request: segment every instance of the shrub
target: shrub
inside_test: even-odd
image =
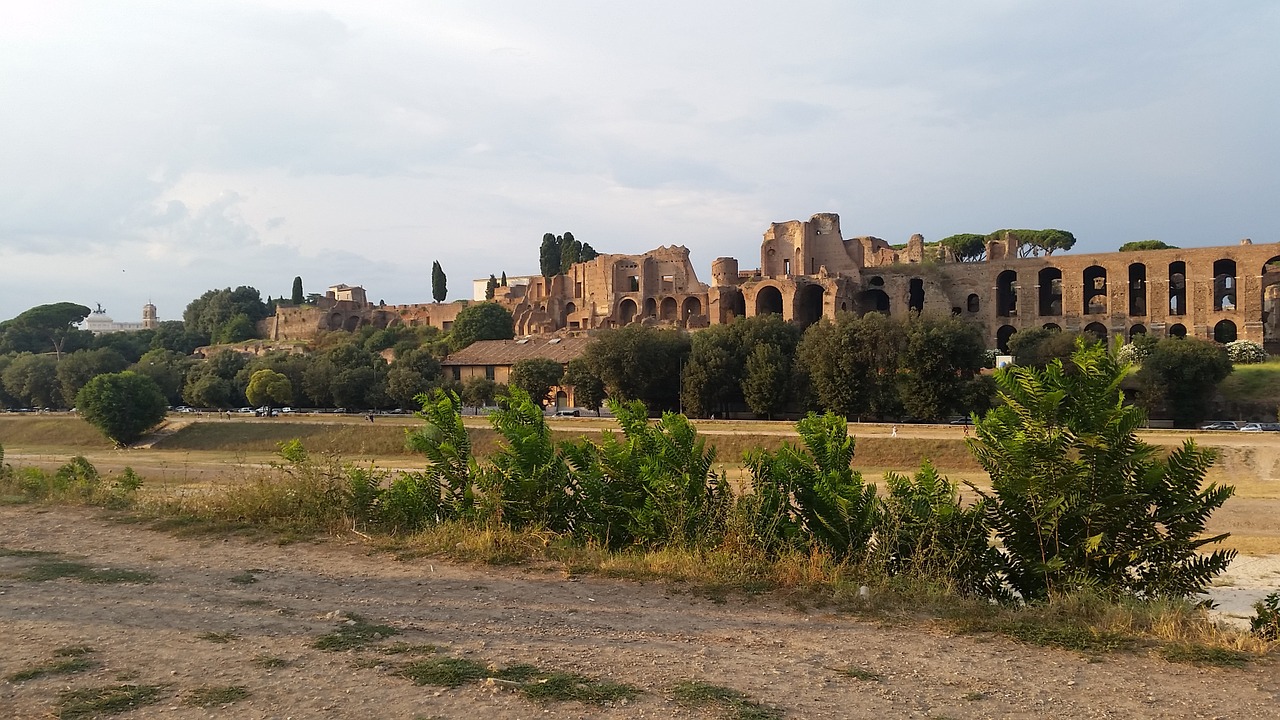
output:
[[[1233,494],[1232,487],[1201,483],[1215,456],[1189,440],[1162,460],[1158,449],[1139,440],[1134,432],[1146,422],[1142,410],[1125,404],[1119,385],[1128,369],[1102,347],[1078,343],[1068,372],[1059,359],[1042,371],[1025,366],[996,372],[1002,403],[978,422],[970,448],[991,477],[992,493],[981,492],[983,513],[1005,548],[1000,560],[1006,581],[1026,601],[1079,589],[1146,598],[1187,596],[1201,592],[1213,577],[1224,570],[1236,553],[1221,549],[1202,555],[1199,548],[1221,541],[1227,535],[1203,536],[1207,518]]]
[[[1254,635],[1264,640],[1273,641],[1280,640],[1280,592],[1273,592],[1254,604],[1255,616],[1250,619],[1251,629]]]
[[[161,390],[151,378],[131,371],[94,376],[80,391],[76,398],[76,407],[83,418],[99,429],[110,439],[119,445],[126,445],[139,439],[143,433],[163,420],[167,406],[167,401]]]
[[[411,495],[419,497],[424,503],[423,512],[438,521],[466,516],[472,511],[475,503],[473,480],[480,470],[472,454],[471,443],[461,416],[461,401],[458,394],[437,389],[430,395],[423,394],[417,397],[423,409],[415,415],[425,423],[418,429],[408,433],[406,440],[408,447],[423,454],[428,462],[424,473],[405,477],[396,492],[400,503],[406,502]]]
[[[864,552],[877,517],[876,487],[864,483],[860,474],[850,469],[856,441],[847,435],[847,420],[830,412],[821,416],[811,413],[796,425],[804,448],[788,444],[775,453],[759,450],[748,455],[746,463],[750,473],[754,499],[750,501],[751,511],[757,521],[757,539],[769,550],[790,546],[818,545],[839,559],[849,558]]]
[[[484,505],[484,514],[513,528],[543,528],[558,532],[570,532],[577,526],[579,493],[567,462],[557,451],[541,408],[522,389],[511,387],[507,396],[499,399],[499,409],[490,416],[491,425],[504,439],[486,467],[482,468],[477,478]]]
[[[1226,344],[1228,358],[1232,364],[1253,364],[1265,362],[1268,356],[1263,346],[1255,342],[1247,340],[1237,340]]]
[[[892,472],[885,475],[888,492],[876,532],[876,549],[885,572],[890,575],[906,575],[949,582],[957,592],[1004,598],[1003,581],[999,574],[1000,554],[989,544],[989,535],[981,503],[966,507],[961,504],[956,485],[938,474],[930,462],[926,460],[912,478]]]

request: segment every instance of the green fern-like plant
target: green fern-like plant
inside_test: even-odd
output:
[[[847,420],[832,413],[821,415],[810,413],[796,425],[803,447],[788,444],[776,452],[760,450],[750,453],[746,459],[754,495],[752,514],[756,519],[757,540],[768,549],[795,544],[817,544],[841,560],[863,553],[876,522],[879,508],[874,485],[864,483],[861,474],[851,469],[856,441],[847,434]]]
[[[504,438],[487,466],[481,469],[478,480],[489,517],[514,528],[536,527],[561,532],[573,532],[578,525],[580,492],[574,474],[554,443],[542,409],[525,391],[512,387],[506,396],[498,400],[499,409],[490,415],[491,426]]]
[[[1206,520],[1233,494],[1233,487],[1202,483],[1215,455],[1189,441],[1162,460],[1160,450],[1141,441],[1134,432],[1146,422],[1142,409],[1126,405],[1119,385],[1128,369],[1105,346],[1078,343],[1067,367],[1059,359],[1044,369],[1017,366],[996,372],[1001,404],[978,422],[970,449],[992,479],[990,494],[970,485],[982,498],[985,518],[1003,545],[1002,571],[1006,581],[1024,601],[1033,601],[1078,589],[1147,598],[1188,596],[1199,592],[1230,563],[1235,551],[1219,549],[1205,555],[1199,549],[1225,539],[1226,535],[1204,536]]]
[[[416,415],[423,422],[422,426],[407,432],[406,443],[409,448],[424,455],[427,461],[424,472],[405,475],[396,491],[399,503],[407,502],[412,496],[420,499],[424,506],[422,513],[439,521],[467,516],[475,506],[474,479],[478,473],[478,465],[473,456],[470,438],[463,423],[461,412],[461,401],[458,394],[437,389],[432,393],[417,396],[422,408]],[[402,514],[410,512],[410,508],[402,506]]]

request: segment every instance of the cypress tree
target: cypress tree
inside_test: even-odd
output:
[[[436,303],[440,303],[444,301],[447,295],[447,278],[438,261],[433,261],[431,280],[432,295]]]
[[[488,281],[485,292],[485,300],[493,300],[495,296],[498,285],[497,279],[491,274]]]
[[[554,234],[546,233],[543,238],[540,250],[540,269],[543,277],[549,279],[560,273],[561,263],[561,253],[560,240]]]
[[[500,286],[504,287],[508,286],[507,276],[504,270],[501,276],[500,282]]]
[[[300,276],[296,276],[293,281],[291,301],[293,305],[298,306],[303,304],[305,300],[302,279]]]

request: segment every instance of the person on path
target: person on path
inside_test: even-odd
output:
[[[898,430],[896,425],[895,424],[892,428],[891,433],[891,437],[897,438],[898,434]]]

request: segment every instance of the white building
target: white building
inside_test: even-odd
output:
[[[83,322],[80,327],[95,334],[103,334],[117,332],[134,332],[149,329],[155,329],[158,325],[156,307],[148,302],[143,309],[143,322],[115,322],[99,304]]]
[[[489,278],[473,280],[473,300],[481,302],[486,300],[486,292]],[[508,287],[517,286],[528,286],[532,280],[541,276],[508,276],[507,283]]]

